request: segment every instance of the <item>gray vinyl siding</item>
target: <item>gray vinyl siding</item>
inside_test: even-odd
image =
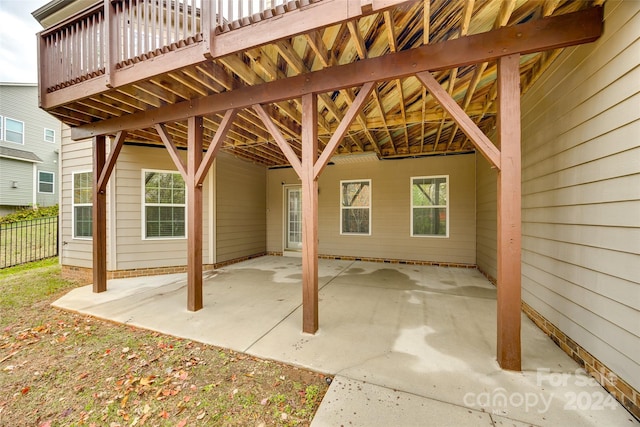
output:
[[[471,264],[476,264],[475,183],[475,154],[414,159],[375,161],[329,165],[319,178],[319,250],[320,254],[347,256]],[[411,208],[410,189],[411,177],[449,175],[449,238],[411,237]],[[340,180],[371,179],[371,235],[340,235]],[[299,184],[299,180],[291,169],[277,169],[268,171],[268,238],[267,251],[283,251],[284,203],[283,185]]]
[[[265,167],[252,164],[223,153],[218,155],[215,162],[216,178],[216,262],[222,262],[243,257],[266,252],[266,237],[267,233],[266,214],[266,171]]]
[[[92,268],[92,239],[73,239],[72,189],[73,191],[72,179],[74,172],[86,172],[92,170],[92,140],[74,141],[70,140],[70,127],[64,126],[62,133],[63,140],[60,154],[62,165],[62,171],[60,179],[61,193],[61,203],[59,212],[61,228],[60,237],[61,242],[60,251],[60,263],[66,265],[88,268]],[[107,233],[108,243],[110,240],[109,232]],[[107,214],[108,223],[111,215]],[[110,204],[108,202],[108,212]],[[107,267],[110,268],[109,261]]]
[[[142,170],[177,171],[165,147],[154,148],[125,145],[120,153],[112,180],[117,189],[114,213],[115,217],[115,261],[114,270],[123,270],[141,268],[152,268],[176,266],[183,266],[187,264],[187,238],[179,238],[143,239],[143,193]],[[210,187],[209,179],[205,179],[203,190],[203,257],[205,264],[209,257],[209,213],[207,209],[209,197]],[[180,151],[181,155],[186,159],[186,151]]]
[[[0,205],[15,207],[26,207],[33,205],[33,185],[34,163],[4,158],[0,158]],[[13,188],[14,180],[18,188]]]
[[[494,278],[497,278],[497,170],[492,168],[489,163],[481,154],[476,155],[477,163],[476,194],[477,201],[476,232],[477,232],[476,255],[478,267],[484,272]]]
[[[605,6],[605,32],[596,43],[566,50],[522,99],[523,122],[523,239],[522,268],[523,300],[634,387],[640,390],[640,361],[637,356],[640,344],[640,189],[640,70],[638,59],[640,48],[640,1],[606,1]]]
[[[37,155],[43,162],[36,164],[36,170],[54,173],[54,194],[41,193],[37,191],[37,184],[38,174],[33,172],[33,163],[0,158],[0,168],[3,172],[0,176],[0,205],[31,206],[34,202],[33,198],[35,189],[35,203],[40,206],[48,206],[57,204],[59,200],[60,179],[59,174],[59,152],[61,144],[61,122],[38,107],[38,90],[37,85],[31,85],[6,83],[0,85],[0,116],[18,120],[24,123],[24,144],[5,141],[0,132],[0,146],[31,152]],[[55,142],[51,143],[44,140],[44,128],[55,130]],[[7,177],[15,176],[11,181],[18,181],[18,189],[7,188],[8,182]]]

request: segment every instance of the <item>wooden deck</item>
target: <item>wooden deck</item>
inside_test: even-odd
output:
[[[592,1],[502,1],[306,0],[268,2],[201,0],[158,1],[123,0],[102,2],[40,33],[40,82],[42,107],[70,126],[75,127],[194,100],[332,68],[480,34],[505,26],[511,27],[548,16],[558,16],[592,7]],[[413,74],[406,77],[379,79],[369,99],[352,123],[335,154],[374,152],[381,158],[413,156],[471,151],[475,148],[459,126]],[[495,127],[497,87],[496,78],[497,61],[493,60],[440,69],[433,75],[473,121],[486,133]],[[240,111],[224,142],[223,149],[241,157],[270,166],[289,164],[276,142],[252,108]],[[318,133],[321,149],[335,131],[357,95],[359,83],[349,87],[323,90],[319,95]],[[299,95],[264,106],[296,154],[301,155],[302,102]],[[523,54],[520,59],[521,84],[523,93],[558,54],[558,49]],[[186,146],[186,118],[165,124],[177,146]],[[160,144],[156,130],[146,127],[129,131],[129,139],[145,143]],[[205,140],[209,140],[222,120],[223,112],[204,116]]]
[[[498,323],[497,359],[504,369],[521,370],[520,328],[521,273],[520,97],[556,56],[559,48],[595,41],[602,34],[603,9],[596,2],[556,0],[344,0],[294,1],[267,8],[263,1],[255,12],[245,0],[106,0],[40,33],[40,87],[42,107],[72,127],[72,139],[93,138],[94,181],[93,206],[93,291],[106,291],[106,186],[124,142],[165,145],[187,188],[188,310],[202,309],[202,183],[219,149],[267,166],[290,165],[301,180],[303,220],[303,332],[314,333],[318,330],[318,178],[333,156],[374,151],[379,158],[410,157],[477,150],[498,170]],[[178,147],[187,147],[186,163],[178,152]],[[107,136],[113,138],[107,157]]]

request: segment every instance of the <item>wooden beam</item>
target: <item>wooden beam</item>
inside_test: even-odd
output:
[[[109,179],[114,168],[119,154],[121,150],[125,140],[127,133],[126,131],[122,131],[117,133],[110,151],[109,156],[103,169],[100,174],[99,178],[97,182],[98,190],[103,192],[106,191],[106,187]]]
[[[107,256],[106,252],[107,248],[106,221],[106,192],[99,189],[99,180],[105,168],[106,156],[106,136],[97,136],[93,138],[93,182],[92,229],[93,257],[93,264],[92,268],[93,282],[92,288],[94,293],[98,293],[106,291],[107,287],[107,268],[106,264]]]
[[[385,11],[383,13],[389,45],[390,51],[393,52],[397,52],[397,40],[394,21],[393,16],[390,11]]]
[[[203,257],[202,250],[203,204],[202,185],[197,184],[196,173],[201,165],[203,146],[203,118],[198,116],[188,118],[188,125],[187,177],[186,181],[187,189],[187,247],[188,251],[187,272],[187,307],[190,312],[200,310],[203,306],[202,283],[202,265]]]
[[[195,175],[196,185],[202,185],[208,171],[216,156],[223,144],[223,142],[238,112],[235,108],[231,110],[227,110],[217,130],[197,171]]]
[[[498,197],[497,244],[498,248],[497,259],[497,360],[503,369],[519,371],[521,367],[521,199],[521,145],[519,54],[498,59],[498,102],[499,110],[497,128],[501,149],[501,168],[498,173]]]
[[[177,169],[180,173],[186,182],[188,176],[186,168],[183,161],[178,152],[177,148],[167,130],[164,124],[156,124],[155,128],[158,133],[170,156]]]
[[[261,104],[257,104],[253,106],[253,108],[264,123],[289,162],[300,178],[302,175],[302,169],[301,162],[291,147],[264,109]]]
[[[118,61],[118,48],[120,44],[118,29],[118,23],[115,12],[115,6],[111,0],[104,0],[104,35],[103,35],[105,42],[102,47],[106,47],[104,60],[105,64],[105,70],[106,86],[110,88],[114,87],[114,81],[116,69],[116,65]]]
[[[318,180],[314,170],[318,154],[317,115],[317,94],[304,94],[302,98],[302,155],[301,170],[303,225],[302,236],[303,310],[303,332],[314,334],[318,328]]]
[[[490,163],[499,169],[501,164],[500,153],[495,146],[469,117],[455,101],[442,87],[429,72],[423,72],[416,75],[419,80],[425,85],[433,97],[437,99],[438,101],[469,138],[476,147],[487,159]]]
[[[374,12],[381,11],[400,5],[413,2],[416,0],[370,0],[371,8],[365,6],[365,11],[362,10],[362,0],[324,0],[278,16],[277,20],[269,19],[263,20],[250,26],[240,28],[217,35],[210,54],[214,57],[219,57],[276,41],[282,39],[291,38],[309,31],[342,23]]]
[[[112,134],[120,130],[130,130],[148,127],[156,123],[184,120],[191,115],[206,115],[234,108],[243,108],[258,104],[264,104],[296,98],[305,93],[321,93],[361,85],[368,81],[384,81],[413,75],[418,72],[442,70],[495,60],[506,55],[530,53],[591,42],[599,39],[603,28],[603,8],[597,7],[577,12],[555,16],[446,41],[427,45],[394,53],[270,82],[164,106],[151,110],[88,124],[72,129],[72,139],[79,140],[102,134]]]
[[[361,59],[365,59],[369,56],[363,39],[358,28],[358,24],[356,20],[347,22],[347,26],[352,38],[356,51]]]
[[[333,135],[325,147],[320,157],[313,167],[313,175],[314,179],[317,179],[328,163],[335,150],[364,104],[375,87],[375,82],[369,82],[364,84],[357,96]],[[304,153],[304,139],[303,141],[303,155]],[[316,128],[315,133],[317,140],[317,130]],[[303,125],[303,133],[304,131],[304,123]]]

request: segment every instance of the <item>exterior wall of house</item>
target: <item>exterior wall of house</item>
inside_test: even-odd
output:
[[[155,148],[125,145],[120,154],[107,188],[107,267],[112,277],[120,277],[127,274],[118,272],[136,270],[146,274],[183,271],[171,267],[182,267],[187,264],[186,251],[186,238],[143,239],[143,191],[142,176],[143,170],[175,171],[175,167],[164,147]],[[218,156],[211,171],[205,180],[203,191],[203,259],[205,264],[213,264],[265,253],[266,247],[265,189],[266,185],[266,169],[262,166],[258,166],[222,153]],[[71,141],[69,128],[65,128],[61,154],[63,163],[62,178],[61,237],[62,242],[61,263],[67,267],[67,276],[74,276],[73,266],[89,270],[92,266],[92,239],[73,237],[72,182],[74,172],[92,171],[92,140]],[[218,222],[218,244],[214,248],[214,211]],[[85,280],[90,276],[88,271],[75,274]],[[218,177],[216,198],[214,177],[217,173]]]
[[[34,164],[26,161],[3,158],[0,158],[0,192],[1,196],[0,209],[0,215],[11,213],[18,207],[27,207],[33,205],[34,187],[33,189]],[[15,181],[17,188],[13,187]]]
[[[92,268],[92,242],[90,238],[78,239],[73,237],[73,207],[72,202],[73,192],[73,174],[77,172],[89,172],[93,170],[92,157],[92,140],[72,141],[70,137],[71,132],[69,126],[64,126],[62,132],[62,146],[60,152],[62,168],[60,183],[61,187],[61,203],[59,211],[60,221],[60,264],[65,265],[86,268]],[[107,204],[107,224],[111,225],[110,204],[108,199]],[[108,249],[111,239],[109,233],[107,233]],[[107,268],[112,268],[108,259]]]
[[[0,134],[0,147],[20,150],[33,153],[43,161],[36,163],[36,173],[33,172],[33,163],[29,161],[19,161],[0,157],[0,168],[3,172],[0,176],[0,205],[8,209],[33,205],[48,206],[57,204],[59,197],[59,167],[58,163],[61,138],[61,122],[38,107],[38,90],[37,85],[29,84],[5,83],[0,86],[0,117],[4,120],[1,124],[3,130]],[[24,122],[24,144],[8,141],[4,137],[4,121],[5,117]],[[53,193],[38,192],[38,171],[54,173],[54,188]],[[50,129],[55,132],[54,142],[47,142],[44,138],[44,128]],[[15,180],[17,188],[12,187]]]
[[[423,261],[459,264],[476,264],[475,185],[475,154],[413,159],[356,162],[352,163],[329,165],[319,178],[319,252],[324,255]],[[450,229],[448,238],[434,237],[411,237],[410,223],[411,213],[411,177],[449,175]],[[371,180],[371,235],[340,235],[340,180]],[[284,186],[299,185],[299,180],[292,169],[270,169],[267,173],[267,251],[272,252],[282,252],[284,244]]]
[[[487,275],[493,278],[497,278],[497,170],[491,168],[490,163],[479,153],[476,157],[476,230],[477,236],[476,251],[477,265],[480,270]]]
[[[113,212],[116,238],[113,250],[116,254],[111,270],[145,269],[187,265],[187,238],[144,238],[143,223],[143,170],[153,170],[173,172],[177,171],[165,147],[145,147],[125,145],[120,153],[115,170],[115,175],[111,179],[116,188],[117,198]],[[203,210],[203,260],[209,260],[210,221],[208,209]],[[203,184],[203,206],[208,206],[212,188],[208,177]],[[186,151],[180,152],[186,163]]]
[[[523,300],[536,311],[634,387],[640,390],[640,361],[637,350],[640,346],[640,241],[640,79],[637,54],[640,50],[640,2],[608,1],[605,5],[605,32],[596,43],[566,50],[522,99],[523,115]]]
[[[266,253],[266,170],[264,166],[259,166],[223,153],[217,156],[215,163],[216,179],[215,189],[216,237],[216,263],[221,263],[254,255]]]

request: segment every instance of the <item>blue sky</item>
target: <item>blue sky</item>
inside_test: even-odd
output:
[[[0,82],[37,83],[37,62],[36,33],[42,29],[37,21],[31,16],[31,13],[51,0],[0,0]]]

